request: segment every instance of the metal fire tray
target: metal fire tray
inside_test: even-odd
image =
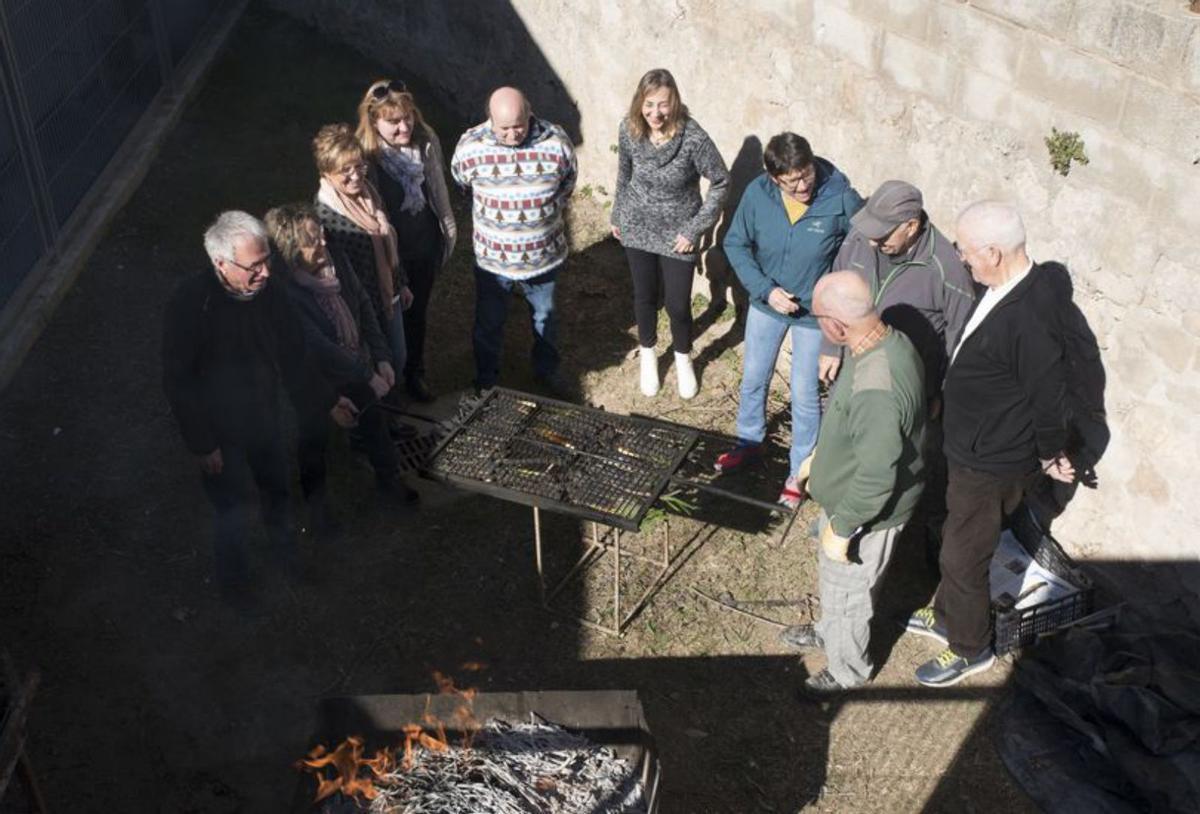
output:
[[[466,417],[432,452],[424,473],[446,483],[513,502],[572,515],[635,532],[699,437],[696,430],[646,419],[626,416],[501,388],[491,390]]]

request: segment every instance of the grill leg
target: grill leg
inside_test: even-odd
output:
[[[535,556],[539,587],[539,592],[542,604],[546,605],[547,600],[546,593],[546,589],[543,566],[542,545],[540,522],[540,512],[538,507],[534,506],[532,510],[533,515],[535,551]]]
[[[615,528],[614,541],[614,611],[613,624],[615,635],[621,636],[624,626],[621,611],[621,575],[622,569],[621,534],[621,528]]]

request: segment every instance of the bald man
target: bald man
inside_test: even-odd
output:
[[[823,419],[814,453],[801,464],[799,477],[821,509],[818,561],[822,616],[815,625],[794,625],[782,630],[781,640],[792,647],[824,649],[828,667],[804,681],[802,695],[820,699],[866,683],[874,670],[867,648],[876,586],[888,566],[897,538],[919,503],[924,481],[923,449],[926,413],[923,361],[907,337],[886,325],[875,310],[872,293],[866,282],[854,271],[837,271],[822,277],[814,289],[813,310],[825,339],[844,350],[842,372]]]
[[[560,358],[556,343],[557,321],[554,299],[555,280],[568,254],[563,212],[574,186],[577,172],[574,148],[563,128],[535,117],[525,96],[516,88],[502,87],[493,92],[488,101],[488,119],[462,135],[450,163],[455,182],[471,191],[473,199],[476,305],[473,338],[476,366],[475,386],[478,391],[494,386],[498,380],[509,300],[513,291],[522,295],[530,306],[533,338],[532,358],[534,375],[553,395],[566,396],[558,371]]]

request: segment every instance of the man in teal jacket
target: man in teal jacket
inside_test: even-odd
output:
[[[759,456],[766,431],[765,409],[770,380],[784,336],[790,331],[792,342],[791,398],[792,404],[792,439],[789,475],[778,501],[793,510],[804,498],[796,480],[796,472],[815,447],[820,418],[817,384],[821,332],[811,310],[814,285],[828,270],[850,228],[850,219],[864,203],[845,176],[826,159],[815,157],[807,140],[787,131],[770,139],[764,152],[765,173],[750,183],[740,202],[723,244],[727,258],[751,298],[745,333],[744,364],[736,431],[740,445],[719,457],[715,467],[722,472],[734,471]]]

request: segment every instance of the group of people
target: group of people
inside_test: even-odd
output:
[[[1070,483],[1075,473],[1065,453],[1064,363],[1052,269],[1029,260],[1021,215],[1007,203],[978,202],[959,215],[953,243],[929,220],[920,190],[903,180],[885,181],[865,202],[842,172],[795,133],[772,137],[763,151],[764,172],[746,187],[721,246],[749,299],[735,446],[716,459],[717,470],[733,473],[759,460],[767,432],[767,392],[785,335],[791,338],[791,450],[779,501],[794,510],[810,495],[819,505],[821,621],[784,630],[785,643],[824,649],[829,666],[806,681],[805,692],[821,696],[859,686],[873,673],[867,645],[875,595],[904,525],[919,512],[941,525],[941,581],[933,606],[915,612],[908,629],[944,642],[945,650],[916,671],[921,684],[946,686],[990,665],[988,563],[1004,521],[1037,475]],[[401,387],[415,401],[430,400],[424,353],[431,292],[457,238],[440,144],[404,84],[383,79],[365,90],[356,125],[325,125],[312,141],[318,180],[313,202],[278,206],[260,220],[242,211],[223,212],[204,234],[211,267],[180,285],[166,310],[164,388],[216,513],[215,558],[219,586],[234,599],[248,586],[242,517],[257,484],[268,534],[282,562],[295,568],[297,546],[288,521],[287,460],[276,402],[282,386],[297,409],[300,484],[318,535],[337,528],[325,498],[325,455],[331,424],[352,429],[352,441],[367,453],[382,492],[407,505],[418,496],[400,477],[393,437],[404,429],[387,420]],[[509,301],[518,292],[531,307],[533,375],[553,394],[562,395],[554,288],[568,252],[563,213],[578,175],[572,142],[561,127],[536,116],[522,92],[504,86],[488,98],[488,120],[464,132],[449,163],[452,179],[472,194],[475,299],[473,384],[481,391],[497,384]],[[656,327],[660,296],[669,316],[678,393],[692,399],[700,386],[691,363],[691,288],[698,249],[726,207],[730,175],[713,141],[690,115],[670,72],[658,68],[643,75],[620,127],[612,232],[624,248],[632,278],[639,347],[638,388],[648,397],[660,391]],[[823,416],[818,392],[822,384],[832,390]]]

